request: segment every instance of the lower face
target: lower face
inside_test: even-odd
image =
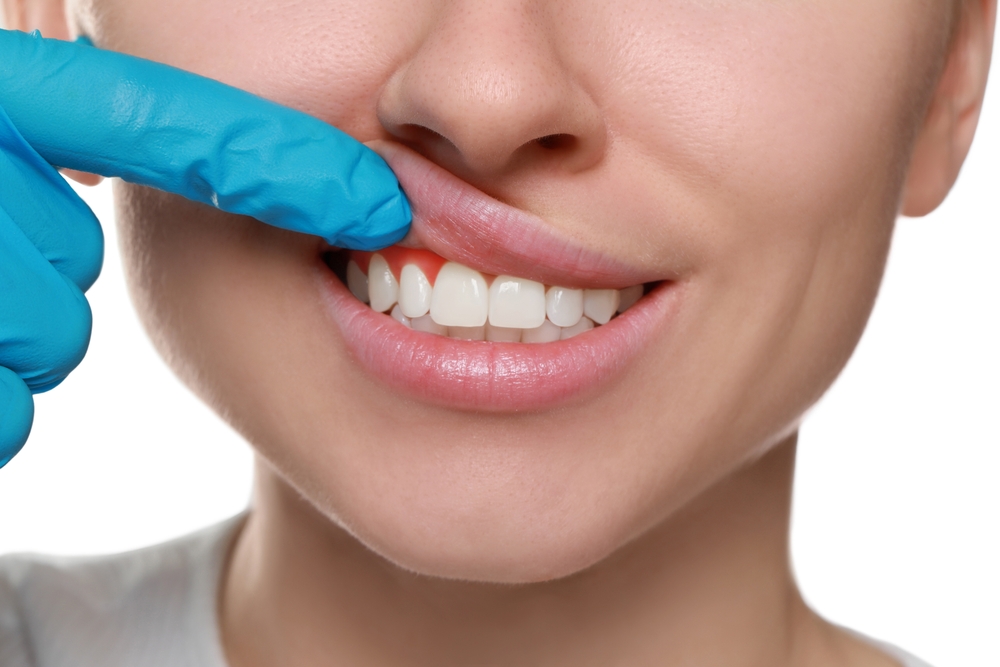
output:
[[[450,162],[420,144],[413,147],[495,198],[541,217],[552,229],[645,275],[648,294],[623,314],[570,340],[550,343],[466,341],[412,329],[356,299],[341,281],[349,259],[362,266],[372,258],[333,253],[319,241],[130,185],[116,185],[124,252],[138,309],[161,352],[190,386],[237,428],[278,471],[331,519],[391,561],[420,573],[489,581],[534,581],[568,575],[602,559],[667,516],[703,489],[789,434],[845,364],[867,320],[883,269],[916,120],[943,49],[945,3],[911,2],[637,0],[622,2],[546,2],[544,29],[551,51],[510,53],[513,73],[537,58],[558,58],[599,109],[608,139],[599,158],[583,170],[559,170],[529,161],[491,174]],[[193,70],[311,113],[363,140],[399,140],[380,124],[377,109],[385,82],[430,48],[441,52],[421,63],[448,62],[448,49],[475,48],[459,40],[434,39],[444,29],[481,30],[487,14],[436,1],[307,2],[280,9],[267,2],[95,0],[80,22],[105,46]],[[501,377],[486,377],[499,397],[462,391],[469,377],[447,372],[464,358],[583,359],[613,359],[601,374],[572,369],[522,395]],[[416,345],[439,371],[425,388],[401,354],[380,365],[364,352]],[[528,29],[521,19],[509,17],[511,30]]]

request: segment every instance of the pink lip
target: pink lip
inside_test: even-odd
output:
[[[388,163],[397,176],[410,201],[413,212],[412,230],[403,243],[420,245],[444,257],[491,275],[512,275],[552,285],[597,288],[621,288],[677,276],[655,275],[605,254],[585,247],[548,225],[540,218],[492,198],[430,161],[402,145],[382,141],[370,144]]]
[[[358,301],[326,266],[320,262],[322,286],[331,315],[342,332],[346,344],[362,367],[386,384],[418,400],[457,409],[497,412],[535,411],[548,409],[591,394],[620,374],[676,312],[682,291],[678,283],[664,282],[627,311],[607,324],[568,340],[542,344],[474,342],[414,331]]]

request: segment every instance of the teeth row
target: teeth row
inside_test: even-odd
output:
[[[567,339],[606,323],[617,313],[624,312],[641,298],[644,286],[638,285],[623,289],[573,289],[555,286],[549,287],[535,281],[505,275],[497,276],[490,285],[481,273],[454,262],[447,262],[440,269],[433,286],[417,264],[404,264],[397,281],[385,259],[379,253],[370,257],[368,275],[364,273],[354,260],[348,262],[346,275],[348,287],[355,297],[379,312],[389,312],[394,319],[415,330],[458,338],[499,342],[550,342]]]

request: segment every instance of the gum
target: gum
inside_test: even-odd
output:
[[[368,275],[370,258],[375,254],[381,255],[386,261],[394,277],[399,281],[403,267],[408,264],[414,264],[418,266],[427,278],[431,285],[435,284],[437,276],[441,268],[448,260],[428,250],[407,248],[396,246],[391,246],[375,252],[352,251],[350,257],[366,275]]]

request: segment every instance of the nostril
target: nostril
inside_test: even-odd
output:
[[[394,132],[396,139],[416,150],[423,153],[423,149],[427,149],[439,146],[442,144],[452,145],[450,141],[443,135],[423,125],[410,123],[401,125],[395,128]]]
[[[549,150],[570,149],[576,142],[576,138],[571,134],[552,134],[541,137],[535,140],[541,148]]]

